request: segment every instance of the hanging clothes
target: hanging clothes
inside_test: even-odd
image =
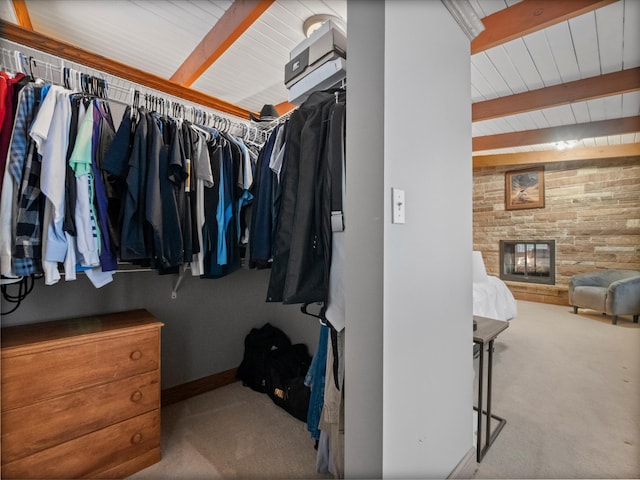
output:
[[[314,440],[319,440],[320,436],[320,427],[319,427],[324,401],[327,356],[328,348],[329,327],[321,325],[319,338],[317,348],[308,371],[305,377],[304,384],[311,390],[307,420],[307,428]]]
[[[6,169],[12,178],[15,195],[13,202],[17,207],[16,215],[10,219],[8,225],[11,225],[11,250],[9,254],[11,259],[10,276],[23,276],[43,273],[42,266],[42,251],[41,236],[43,205],[41,193],[39,186],[40,166],[35,143],[29,135],[29,128],[38,111],[41,102],[42,86],[34,83],[29,83],[21,90]]]
[[[314,92],[291,117],[282,168],[282,192],[279,216],[274,239],[273,261],[266,301],[275,302],[294,303],[327,302],[328,275],[325,270],[331,255],[331,229],[331,225],[330,211],[323,207],[324,202],[330,202],[330,185],[325,185],[328,181],[327,162],[328,143],[327,138],[327,129],[330,123],[330,116],[336,104],[336,96],[331,92]]]
[[[75,146],[81,109],[83,99],[83,95],[77,94],[70,94],[71,110],[71,118],[69,128],[69,134],[66,158],[65,193],[65,215],[63,225],[64,231],[73,237],[77,235],[75,223],[75,212],[77,200],[77,188],[75,180],[75,174],[71,166],[70,161]]]
[[[205,278],[220,278],[241,267],[241,243],[246,241],[241,232],[248,227],[244,217],[253,199],[251,191],[255,166],[249,151],[241,140],[212,128],[148,111],[145,107],[139,107],[134,114],[126,112],[111,149],[106,155],[104,169],[117,178],[126,178],[126,193],[121,210],[122,225],[119,250],[121,260],[150,265],[161,273],[176,272],[179,266],[190,265],[193,274]]]
[[[274,130],[259,155],[250,247],[252,268],[272,265],[267,293],[267,302],[303,303],[302,312],[319,318],[322,323],[318,346],[305,380],[306,385],[311,388],[311,398],[307,418],[307,427],[317,446],[317,471],[342,478],[344,474],[344,348],[345,322],[344,292],[345,226],[344,210],[345,190],[345,114],[344,91],[314,92],[294,113],[283,128]],[[309,313],[306,308],[311,302],[322,305],[318,315]],[[272,235],[264,235],[268,225],[273,225]]]
[[[187,264],[192,263],[194,250],[199,252],[197,234],[194,230],[195,212],[195,190],[198,186],[191,180],[195,178],[193,162],[194,152],[197,136],[189,122],[177,119],[178,127],[172,147],[170,165],[171,172],[170,177],[175,184],[176,196],[179,200],[179,213],[183,238],[183,262]]]
[[[66,157],[69,138],[69,128],[71,117],[71,105],[69,101],[69,91],[61,87],[52,86],[44,100],[36,118],[31,127],[30,134],[36,143],[41,159],[41,173],[40,188],[47,199],[43,224],[43,243],[47,245],[44,254],[43,267],[45,274],[45,283],[49,285],[57,282],[60,278],[57,266],[58,262],[64,262],[69,246],[67,235],[64,231],[65,201]]]
[[[119,128],[113,135],[113,139],[108,149],[102,148],[96,162],[99,168],[107,199],[107,226],[113,253],[116,257],[120,256],[121,249],[122,223],[124,203],[126,196],[126,177],[128,169],[128,160],[131,150],[132,129],[130,114],[131,108],[127,106]]]
[[[1,111],[0,118],[0,189],[3,184],[7,158],[18,100],[19,94],[23,87],[28,83],[29,79],[23,73],[19,73],[12,77],[5,72],[0,72],[0,84],[4,93],[0,107]]]
[[[204,240],[204,278],[219,278],[239,269],[240,265],[239,249],[236,230],[236,223],[231,220],[237,215],[237,191],[235,187],[238,169],[240,165],[239,150],[234,149],[232,142],[220,135],[210,150],[211,166],[214,186],[205,193],[205,223],[203,232]]]
[[[327,155],[327,174],[324,185],[323,220],[323,237],[325,244],[331,245],[331,249],[324,258],[325,284],[327,288],[326,308],[324,312],[325,321],[337,332],[341,332],[345,327],[346,318],[345,309],[345,283],[344,279],[345,253],[345,224],[343,203],[346,196],[345,132],[346,120],[346,104],[337,102],[332,111],[327,136],[329,147],[326,151]]]
[[[145,218],[151,227],[153,238],[151,245],[151,255],[152,265],[162,273],[177,272],[177,267],[183,263],[183,241],[178,202],[174,188],[174,184],[169,175],[169,152],[171,141],[175,136],[176,125],[168,119],[160,117],[157,113],[151,113],[149,119],[150,151],[149,149],[146,187]],[[181,179],[174,179],[179,183]]]
[[[0,204],[0,216],[3,221],[0,230],[1,274],[12,277],[44,274],[46,284],[55,284],[61,277],[58,265],[64,263],[66,281],[75,279],[76,261],[97,287],[111,282],[111,274],[101,272],[115,269],[115,257],[109,254],[109,238],[104,221],[107,204],[98,162],[112,140],[113,126],[107,104],[96,100],[96,96],[87,92],[77,94],[61,86],[35,81],[29,78],[20,90],[11,121],[3,119],[1,130],[4,139],[7,125],[12,125]],[[13,85],[19,87],[26,77],[18,75]],[[8,116],[7,99],[5,94],[3,112]]]
[[[257,174],[254,181],[252,192],[255,201],[252,211],[250,235],[250,256],[249,267],[262,269],[270,267],[272,256],[272,241],[274,229],[273,207],[272,196],[274,188],[273,172],[269,167],[269,161],[281,126],[276,126],[275,130],[270,136],[265,145],[261,150],[258,157],[256,166]]]
[[[114,175],[118,171],[126,172],[126,198],[123,203],[123,215],[121,232],[121,249],[120,256],[123,261],[143,262],[149,258],[147,251],[148,226],[145,221],[145,214],[147,175],[147,138],[149,127],[149,121],[147,109],[142,106],[138,112],[138,120],[135,131],[130,157],[127,160],[124,156],[122,161],[127,161],[127,168],[123,167],[119,170],[113,170]]]
[[[214,134],[196,127],[193,130],[197,137],[195,148],[193,167],[195,182],[191,182],[195,187],[195,191],[192,191],[192,199],[195,203],[194,233],[192,237],[194,240],[193,256],[191,264],[192,275],[199,276],[204,274],[204,238],[203,233],[205,222],[205,191],[214,187],[214,180],[212,172],[211,163],[207,141]]]
[[[47,285],[60,281],[62,263],[66,280],[74,280],[76,271],[85,271],[97,288],[109,282],[120,261],[154,268],[159,273],[177,272],[178,268],[191,266],[192,274],[207,278],[220,278],[240,268],[251,231],[248,213],[254,200],[253,192],[258,154],[240,139],[224,131],[165,115],[165,102],[149,96],[144,107],[135,104],[127,107],[116,132],[108,103],[99,96],[105,92],[96,79],[81,75],[81,92],[73,92],[66,87],[37,83],[22,75],[11,77],[3,72],[0,76],[0,139],[9,138],[1,192],[0,219],[5,220],[0,236],[1,271],[4,276],[44,274]],[[210,117],[197,112],[200,121],[209,121]],[[20,92],[20,101],[8,101]]]
[[[115,137],[115,132],[108,103],[97,99],[93,101],[93,114],[92,157],[92,172],[96,189],[95,202],[99,227],[102,234],[100,238],[100,264],[103,271],[115,271],[117,267],[117,258],[114,244],[111,236],[114,230],[109,224],[107,185],[105,183],[101,167],[103,160]]]
[[[95,194],[94,175],[92,169],[92,140],[94,119],[93,114],[94,104],[89,100],[86,104],[81,106],[82,110],[77,136],[73,151],[69,162],[74,172],[77,190],[76,213],[75,221],[77,232],[77,239],[78,259],[81,266],[91,268],[100,265],[99,253],[101,240],[97,220],[96,210],[94,202]]]

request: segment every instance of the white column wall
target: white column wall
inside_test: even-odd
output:
[[[346,188],[345,212],[346,252],[345,278],[346,282],[345,379],[345,477],[350,478],[382,478],[382,409],[383,327],[384,185],[384,2],[352,1],[348,3],[348,52]]]
[[[439,2],[393,1],[373,7],[369,2],[349,2],[349,47],[347,192],[349,221],[347,302],[346,477],[425,478],[445,478],[472,446],[472,292],[471,287],[472,207],[471,123],[469,42],[443,5]],[[391,187],[405,190],[406,224],[391,224]],[[382,68],[383,79],[376,77]],[[382,275],[381,283],[373,276]]]

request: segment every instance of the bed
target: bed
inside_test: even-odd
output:
[[[517,314],[517,306],[515,298],[509,289],[503,281],[497,277],[488,275],[485,268],[481,253],[478,251],[473,251],[473,315],[485,317],[505,321],[513,319]]]

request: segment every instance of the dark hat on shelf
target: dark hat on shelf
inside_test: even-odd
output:
[[[249,115],[251,121],[258,122],[270,122],[276,120],[279,116],[278,112],[274,106],[270,104],[266,104],[262,107],[259,118],[251,113]]]

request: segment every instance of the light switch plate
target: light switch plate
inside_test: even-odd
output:
[[[392,223],[397,224],[405,224],[405,191],[396,188],[392,188]]]

